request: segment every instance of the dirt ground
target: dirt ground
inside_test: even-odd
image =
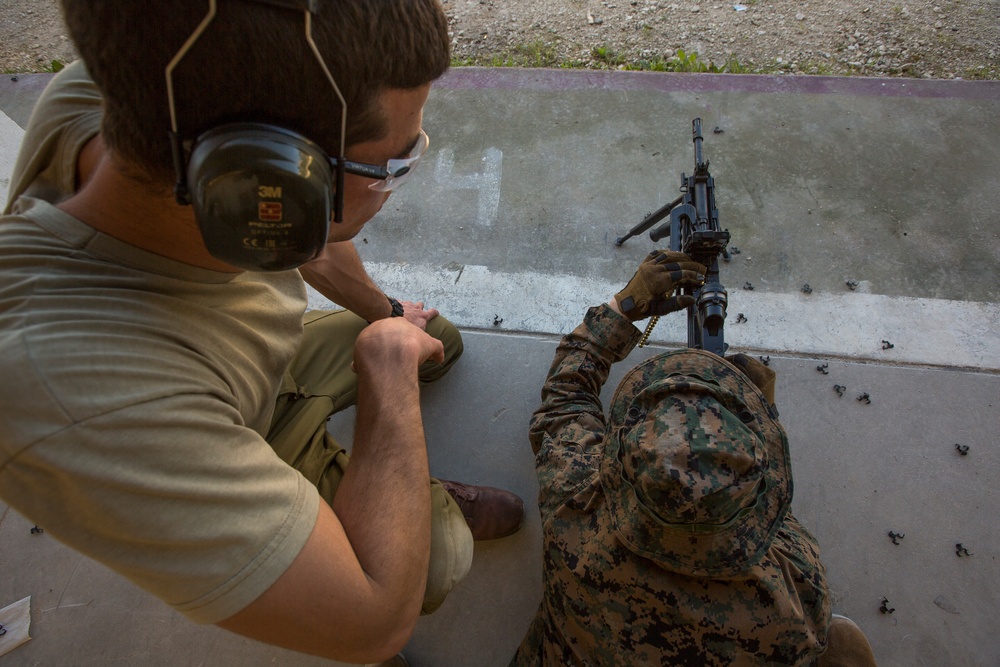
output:
[[[837,0],[830,2],[791,0],[741,0],[737,3],[704,0],[442,0],[450,22],[454,58],[457,64],[656,69],[683,71],[707,69],[734,72],[919,77],[932,78],[1000,79],[1000,0]],[[0,0],[0,70],[8,73],[50,71],[53,61],[69,62],[76,56],[62,23],[57,0]]]

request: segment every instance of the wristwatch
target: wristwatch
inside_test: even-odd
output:
[[[387,298],[392,308],[391,312],[390,317],[400,317],[404,316],[404,309],[401,303],[395,299],[387,296]]]

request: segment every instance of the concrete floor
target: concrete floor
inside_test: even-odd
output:
[[[424,166],[357,240],[373,276],[391,294],[437,307],[466,333],[466,354],[450,375],[424,391],[424,412],[432,470],[438,476],[511,488],[531,503],[537,492],[525,430],[559,335],[573,329],[588,305],[604,301],[622,286],[652,244],[642,235],[615,249],[614,239],[675,196],[681,173],[692,168],[690,119],[701,116],[723,223],[742,252],[722,268],[731,301],[726,336],[733,348],[768,357],[778,376],[777,399],[791,443],[795,480],[794,513],[820,540],[837,612],[850,616],[866,631],[882,666],[1000,665],[1000,515],[998,430],[1000,393],[1000,82],[975,82],[463,69],[451,72],[433,89],[424,121],[432,143]],[[261,645],[212,628],[194,626],[116,575],[67,549],[14,512],[0,505],[0,607],[32,595],[32,640],[0,659],[3,665],[305,665],[330,663]],[[438,612],[422,619],[406,653],[416,667],[504,666],[513,654],[540,598],[540,524],[531,511],[525,528],[513,538],[478,545],[472,572]],[[23,126],[46,75],[0,79],[0,179],[6,179]],[[679,317],[659,324],[652,339],[657,346],[676,346],[683,335]],[[352,412],[331,420],[331,431],[349,442]],[[616,368],[607,392],[626,369],[628,361]],[[629,363],[658,350],[636,350]],[[894,546],[888,531],[906,535]],[[956,556],[958,542],[973,556]],[[883,598],[895,612],[880,613]]]

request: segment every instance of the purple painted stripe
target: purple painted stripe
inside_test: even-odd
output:
[[[689,92],[726,92],[804,94],[828,94],[928,98],[1000,100],[1000,81],[976,81],[851,77],[748,75],[734,74],[692,74],[652,72],[508,68],[455,67],[450,70],[434,85],[451,89],[578,90]]]
[[[449,70],[435,85],[452,89],[589,90],[627,91],[652,90],[662,92],[729,92],[807,94],[828,94],[928,98],[1000,100],[1000,81],[973,81],[853,77],[745,75],[737,74],[692,74],[659,72],[517,68],[456,67]],[[20,74],[0,77],[0,88],[9,89],[17,87],[39,94],[54,74]],[[9,80],[14,76],[19,78],[18,84]]]
[[[41,92],[49,82],[56,75],[51,73],[37,73],[19,74],[15,73],[13,74],[4,74],[0,75],[0,86],[11,89],[18,88],[27,88],[33,91]]]

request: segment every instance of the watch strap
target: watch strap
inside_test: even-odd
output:
[[[390,317],[400,317],[404,316],[404,309],[401,303],[397,300],[391,297],[386,296],[392,308],[391,312]]]

